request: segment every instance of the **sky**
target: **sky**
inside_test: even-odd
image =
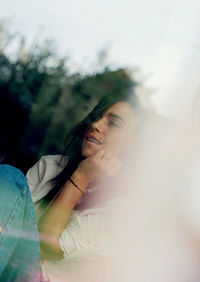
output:
[[[108,52],[107,62],[114,67],[122,67],[139,68],[147,86],[153,91],[152,102],[159,113],[173,117],[181,115],[189,110],[191,103],[199,88],[200,54],[200,0],[194,0],[116,0],[75,0],[71,1],[67,0],[8,0],[1,5],[0,18],[12,19],[12,30],[20,31],[30,43],[38,33],[44,38],[52,38],[56,43],[58,51],[62,56],[71,56],[71,68],[81,70],[85,72],[90,72],[94,65],[98,53],[105,48]]]

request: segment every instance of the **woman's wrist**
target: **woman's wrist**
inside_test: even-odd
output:
[[[73,182],[76,183],[76,184],[82,191],[86,191],[85,190],[87,187],[90,181],[89,180],[88,176],[83,172],[77,169],[72,175],[71,177],[70,177]]]

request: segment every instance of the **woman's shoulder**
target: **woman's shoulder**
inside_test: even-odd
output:
[[[67,157],[66,157],[62,155],[46,155],[41,157],[39,161],[32,167],[28,171],[26,176],[29,187],[31,192],[34,199],[34,201],[39,199],[50,191],[52,187],[51,180],[57,176],[64,168],[68,162]]]
[[[68,160],[66,156],[62,155],[45,155],[40,158],[39,162],[42,162],[49,165],[54,165],[59,167],[63,167],[63,169],[66,165]]]
[[[52,178],[59,174],[61,170],[65,167],[67,163],[67,159],[65,156],[61,155],[45,155],[40,158],[40,159],[34,166],[30,168],[27,174],[27,176],[32,175],[34,175],[34,177],[38,176],[39,180],[42,181],[42,179],[47,177]]]

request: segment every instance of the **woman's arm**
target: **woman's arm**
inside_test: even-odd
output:
[[[63,253],[59,246],[58,240],[70,217],[72,211],[77,202],[80,198],[82,193],[68,180],[62,188],[61,192],[57,198],[49,206],[44,214],[40,219],[38,223],[38,226],[40,234],[41,255],[42,259],[60,259],[63,257]],[[71,178],[78,186],[84,192],[90,182],[101,179],[101,177],[111,176],[118,172],[121,166],[121,164],[114,155],[108,152],[107,153],[103,150],[99,150],[94,156],[88,158],[81,162],[76,170],[72,175]]]
[[[82,194],[70,181],[67,181],[63,187],[61,192],[54,202],[50,204],[45,213],[40,219],[38,223],[38,228],[40,233],[40,237],[41,259],[60,259],[63,257],[63,253],[59,246],[58,240],[70,217],[72,211]],[[71,177],[71,178],[78,186],[84,192],[88,185],[88,179],[81,171],[77,169]]]

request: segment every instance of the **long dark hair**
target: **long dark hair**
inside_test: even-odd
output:
[[[87,115],[85,119],[84,119],[73,128],[69,132],[66,137],[65,144],[65,151],[64,156],[67,156],[68,161],[66,166],[64,168],[56,177],[51,180],[53,187],[51,191],[47,195],[45,198],[48,204],[59,192],[65,183],[66,183],[78,166],[79,164],[84,158],[81,154],[81,149],[83,140],[85,133],[89,130],[92,123],[100,119],[106,110],[114,104],[121,101],[126,101],[135,109],[138,104],[137,97],[131,92],[127,90],[126,94],[110,95],[105,96],[107,97],[102,98],[93,110]]]

